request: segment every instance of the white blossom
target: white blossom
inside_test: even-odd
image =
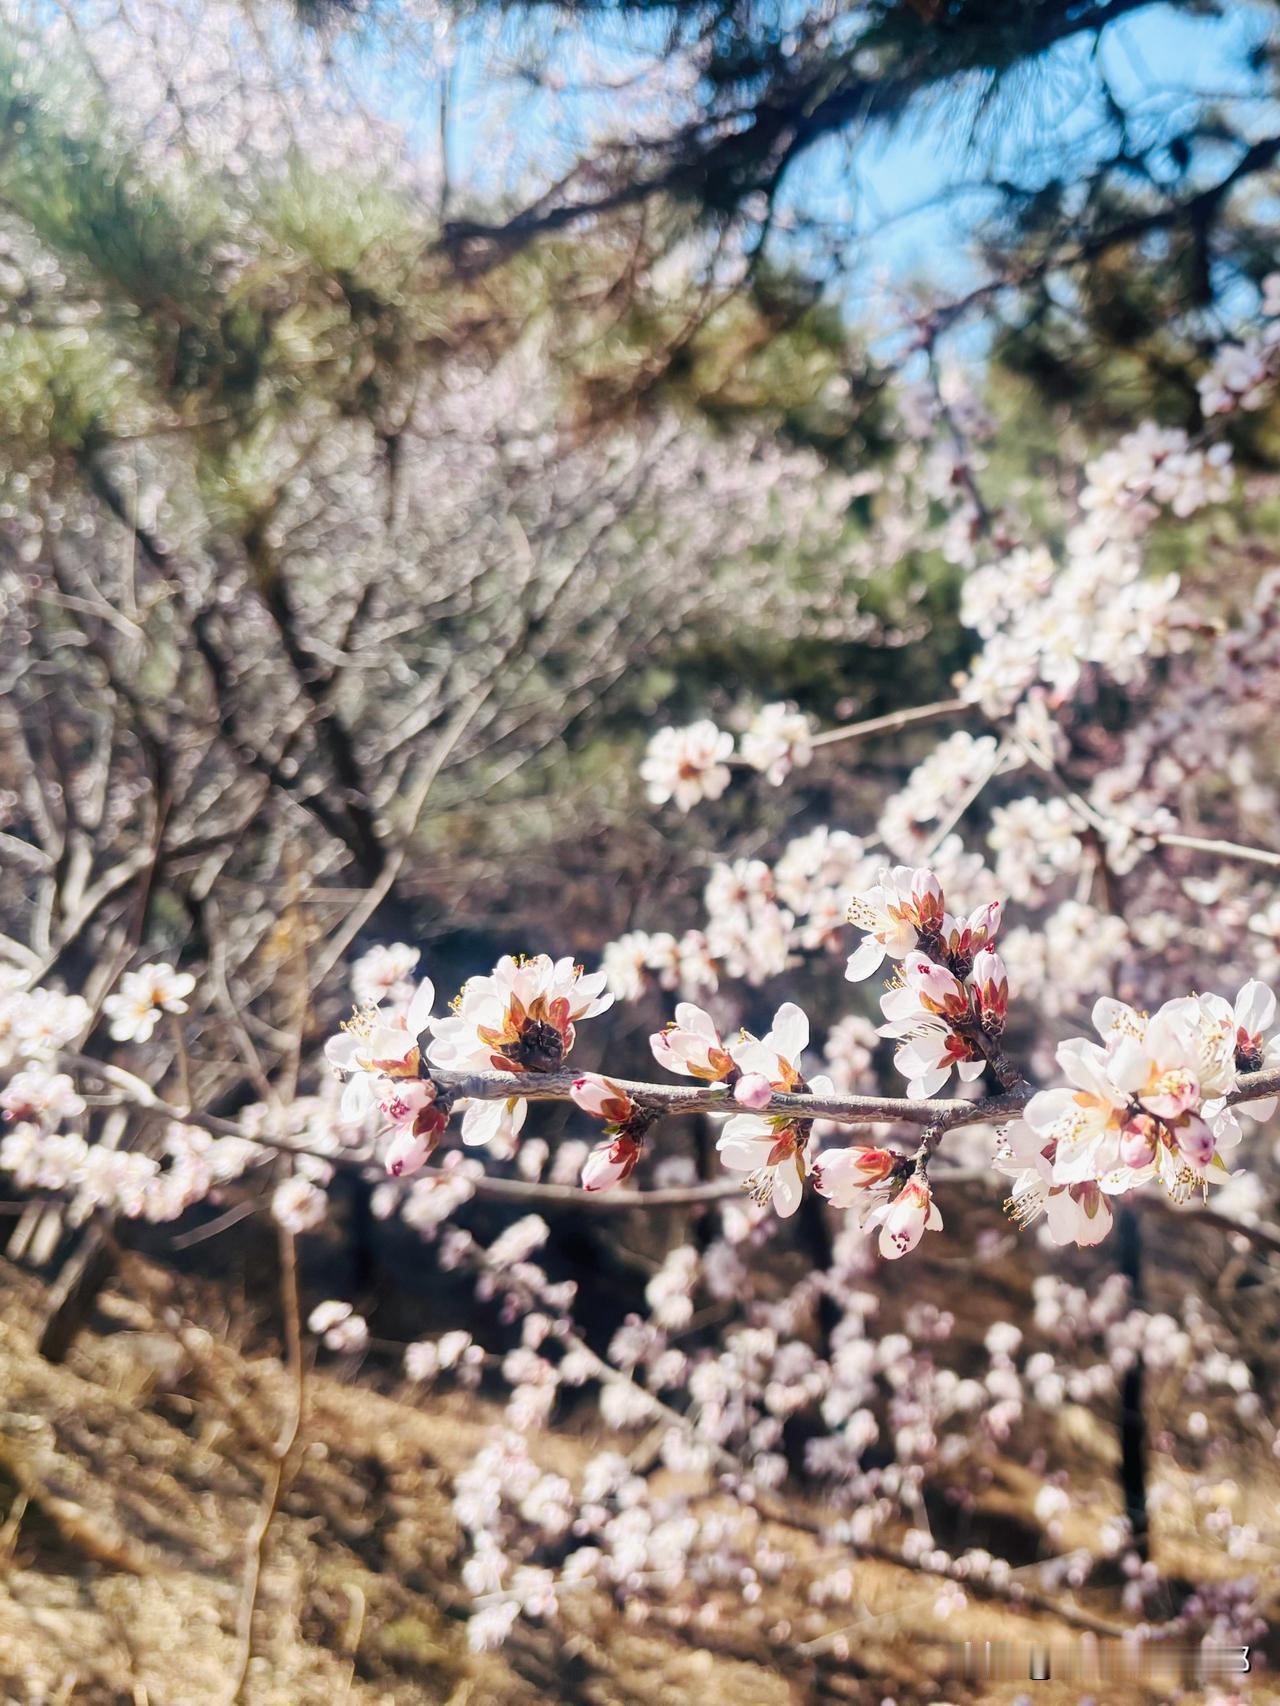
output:
[[[812,731],[807,717],[786,703],[773,703],[761,708],[739,740],[739,752],[744,762],[764,774],[771,784],[780,785],[794,768],[810,764],[812,757]]]
[[[186,998],[195,989],[195,978],[191,974],[177,972],[170,964],[160,962],[123,974],[117,991],[103,1001],[103,1010],[110,1022],[110,1034],[115,1041],[148,1041],[162,1013],[181,1015],[188,1011]]]
[[[683,728],[664,727],[650,739],[640,770],[650,802],[658,806],[672,800],[680,811],[687,812],[704,799],[717,800],[728,786],[732,774],[725,762],[733,753],[733,736],[706,719]]]

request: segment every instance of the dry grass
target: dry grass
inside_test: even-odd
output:
[[[1017,1685],[975,1689],[936,1680],[935,1640],[1067,1638],[1051,1621],[973,1602],[943,1625],[933,1614],[938,1584],[876,1561],[856,1565],[857,1606],[828,1614],[806,1606],[803,1589],[817,1562],[811,1536],[778,1533],[796,1565],[753,1611],[730,1602],[711,1633],[635,1621],[597,1592],[567,1599],[562,1630],[522,1629],[500,1653],[473,1655],[466,1648],[459,1537],[449,1506],[449,1481],[491,1435],[501,1411],[462,1393],[412,1401],[311,1373],[306,1420],[289,1484],[270,1534],[255,1623],[255,1653],[244,1698],[253,1706],[508,1706],[547,1701],[599,1706],[788,1706],[794,1702],[1012,1701]],[[195,1295],[158,1269],[131,1260],[64,1367],[47,1364],[32,1348],[43,1288],[13,1268],[0,1268],[0,1687],[14,1705],[223,1706],[237,1666],[236,1617],[246,1538],[260,1509],[270,1441],[288,1400],[285,1374],[275,1359],[242,1351],[193,1327]],[[988,1518],[1023,1521],[1039,1479],[1011,1458],[989,1487]],[[593,1448],[591,1439],[554,1434],[539,1446],[546,1461],[572,1474]],[[1033,1698],[1050,1706],[1080,1699],[1081,1689],[1037,1684]],[[1105,1706],[1164,1699],[1162,1691],[1110,1689]],[[804,1646],[847,1625],[847,1654]],[[1189,1546],[1186,1567],[1205,1564]]]

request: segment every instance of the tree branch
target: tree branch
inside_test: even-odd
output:
[[[1012,1119],[1019,1114],[1033,1090],[1028,1085],[1024,1090],[973,1102],[958,1098],[907,1099],[891,1097],[776,1093],[760,1112],[766,1115],[787,1115],[797,1119],[828,1119],[848,1123],[908,1123],[925,1126],[943,1122],[947,1127]],[[493,1100],[517,1097],[535,1101],[571,1099],[572,1086],[583,1073],[570,1070],[548,1073],[455,1073],[431,1068],[426,1074],[450,1099]],[[741,1111],[727,1085],[669,1086],[606,1076],[640,1106],[668,1115]]]
[[[976,708],[971,702],[957,698],[898,711],[867,720],[830,729],[814,736],[810,744],[817,748],[870,737],[880,734],[896,733],[905,728],[975,712]]]

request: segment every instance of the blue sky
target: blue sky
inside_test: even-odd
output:
[[[979,149],[965,155],[965,125],[925,111],[886,140],[834,138],[804,156],[788,180],[788,200],[798,211],[836,216],[857,235],[841,254],[841,289],[855,313],[883,282],[923,281],[946,293],[962,289],[977,275],[967,239],[985,204],[982,195],[949,195],[944,209],[921,206],[987,162]],[[663,34],[661,20],[597,16],[588,33],[580,24],[564,25],[548,64],[564,85],[554,96],[493,73],[505,50],[512,63],[520,24],[473,20],[458,32],[450,122],[451,178],[460,189],[492,194],[519,182],[528,192],[563,170],[609,110],[608,97],[584,86],[576,65],[586,50],[612,75],[622,76],[651,57]],[[1119,18],[1103,35],[1097,58],[1117,98],[1133,115],[1135,136],[1172,136],[1207,95],[1229,96],[1237,105],[1262,87],[1247,65],[1247,52],[1274,28],[1276,8],[1243,0],[1226,0],[1223,17],[1199,16],[1159,4]],[[1065,41],[1017,81],[984,138],[1002,174],[1034,184],[1052,176],[1065,150],[1091,150],[1105,133],[1092,36]],[[439,82],[419,63],[409,70],[387,43],[395,72],[380,79],[378,104],[407,127],[412,146],[430,153],[438,148]],[[1258,130],[1277,122],[1273,104],[1258,103]],[[545,35],[547,14],[535,26]]]
[[[962,289],[976,274],[966,243],[974,220],[988,203],[983,196],[949,197],[946,210],[921,206],[983,162],[947,152],[956,145],[958,126],[942,132],[937,120],[925,114],[885,142],[860,147],[856,171],[862,204],[859,226],[865,232],[860,271],[865,277],[880,270],[897,279],[921,279],[945,289]],[[1274,16],[1241,1],[1224,18],[1194,17],[1162,5],[1120,19],[1105,32],[1100,50],[1102,68],[1119,102],[1134,115],[1137,136],[1172,136],[1208,94],[1226,94],[1238,101],[1261,86],[1247,67],[1248,49],[1265,36]],[[1014,96],[998,132],[997,170],[1019,183],[1051,179],[1064,148],[1089,149],[1104,113],[1090,64],[1093,42],[1082,38],[1062,44],[1035,69]],[[838,140],[814,159],[792,191],[799,201],[848,198],[849,164]],[[1275,110],[1259,102],[1258,127],[1275,122]]]

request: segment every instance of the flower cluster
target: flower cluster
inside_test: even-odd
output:
[[[1032,901],[1061,877],[1076,874],[1083,861],[1083,847],[1076,818],[1067,802],[1059,798],[1041,800],[1033,796],[1026,796],[992,809],[987,841],[996,855],[994,874],[1003,891],[1015,900]]]
[[[1207,417],[1241,410],[1250,411],[1262,408],[1272,396],[1276,374],[1276,347],[1280,340],[1280,329],[1273,322],[1262,337],[1252,338],[1243,343],[1224,343],[1216,352],[1210,366],[1197,382],[1201,408]]]
[[[776,786],[781,785],[793,768],[806,766],[811,762],[813,731],[807,716],[783,702],[763,706],[740,736],[738,751],[743,762],[764,775],[767,781]]]
[[[431,1021],[432,1040],[426,1052],[429,1064],[456,1071],[548,1072],[559,1068],[573,1048],[577,1023],[606,1011],[615,998],[605,991],[606,973],[587,974],[568,957],[553,961],[545,954],[526,959],[504,956],[489,975],[467,979],[452,1016]],[[461,1134],[464,1142],[509,1148],[523,1127],[528,1103],[515,1095],[502,1101],[471,1102],[462,1119]]]
[[[390,1002],[385,1008],[375,1000],[364,1005],[325,1046],[326,1059],[346,1079],[341,1107],[348,1118],[356,1121],[376,1108],[397,1133],[387,1157],[389,1170],[395,1174],[414,1171],[426,1163],[447,1121],[447,1111],[438,1106],[431,1082],[421,1076],[420,1037],[429,1022],[436,992],[430,979],[423,979],[404,1003]]]
[[[993,717],[1006,717],[1035,684],[1044,683],[1059,700],[1073,696],[1091,664],[1122,685],[1133,687],[1145,681],[1151,661],[1184,645],[1191,618],[1179,603],[1179,579],[1175,573],[1152,579],[1144,575],[1142,559],[1133,546],[1122,542],[1097,544],[1078,530],[1069,537],[1066,559],[1059,567],[1042,547],[975,571],[960,614],[990,634],[962,686],[963,695]]]
[[[615,997],[605,992],[606,972],[587,974],[571,960],[540,955],[527,959],[503,956],[490,974],[468,979],[448,1016],[433,1017],[434,985],[424,978],[403,1005],[373,1002],[360,1009],[326,1045],[326,1058],[347,1080],[343,1109],[356,1118],[375,1105],[397,1133],[387,1154],[388,1169],[394,1176],[409,1175],[426,1164],[446,1126],[450,1109],[438,1096],[424,1065],[464,1074],[496,1071],[514,1074],[557,1071],[573,1048],[578,1022],[606,1011]],[[469,1100],[459,1128],[465,1145],[489,1145],[498,1153],[510,1153],[528,1114],[526,1099],[513,1095],[505,1098]],[[382,963],[392,991],[416,959],[393,960]],[[421,1039],[426,1031],[431,1037],[424,1050]]]
[[[942,740],[912,771],[903,786],[888,798],[876,824],[880,839],[895,857],[913,863],[931,837],[931,824],[950,819],[969,797],[1001,768],[1010,767],[1019,760],[1002,755],[995,735],[974,736],[962,729]]]
[[[71,1127],[85,1115],[88,1107],[68,1075],[33,1064],[10,1077],[0,1095],[0,1107],[11,1127],[0,1141],[0,1168],[11,1174],[18,1189],[58,1193],[66,1199],[68,1220],[77,1225],[97,1210],[157,1223],[175,1220],[193,1205],[215,1196],[222,1187],[240,1178],[261,1153],[257,1145],[237,1137],[213,1138],[204,1131],[171,1121],[155,1154],[94,1141]]]
[[[847,894],[873,881],[875,867],[860,838],[848,832],[820,826],[788,842],[773,865],[752,857],[714,864],[705,888],[706,930],[689,930],[678,940],[670,935],[631,931],[606,946],[603,958],[611,989],[621,1000],[641,996],[650,980],[689,999],[717,989],[723,981],[738,979],[757,986],[782,972],[801,952],[838,952],[843,944]],[[938,860],[953,850],[950,844],[938,850]],[[971,881],[976,873],[968,868],[963,875]]]
[[[337,1354],[355,1354],[363,1351],[368,1347],[370,1334],[366,1320],[356,1312],[351,1304],[343,1300],[328,1299],[315,1306],[309,1315],[307,1324],[310,1331],[320,1338],[326,1349]]]
[[[700,992],[716,990],[719,982],[719,970],[710,954],[707,938],[701,930],[689,929],[679,938],[665,932],[630,931],[605,946],[601,962],[607,988],[617,1000],[633,1000],[642,994],[651,976],[663,990],[678,990],[690,997]]]
[[[1044,1446],[1059,1412],[1084,1406],[1097,1421],[1119,1404],[1122,1379],[1137,1357],[1169,1386],[1161,1420],[1191,1468],[1199,1441],[1232,1415],[1247,1427],[1257,1420],[1260,1401],[1247,1363],[1222,1349],[1219,1323],[1194,1291],[1181,1300],[1178,1317],[1133,1309],[1125,1280],[1116,1274],[1085,1291],[1051,1272],[1037,1276],[1022,1321],[997,1317],[972,1349],[965,1346],[952,1310],[918,1302],[901,1309],[868,1282],[867,1244],[841,1231],[830,1271],[770,1297],[755,1276],[755,1232],[731,1220],[706,1249],[676,1246],[644,1288],[647,1312],[630,1314],[613,1336],[606,1361],[593,1355],[572,1330],[572,1287],[552,1284],[536,1259],[540,1227],[513,1228],[521,1260],[513,1262],[506,1232],[487,1250],[456,1232],[442,1238],[441,1259],[477,1270],[477,1294],[501,1297],[520,1342],[491,1361],[510,1392],[506,1429],[455,1474],[455,1514],[468,1540],[463,1579],[476,1598],[468,1640],[482,1650],[504,1642],[522,1617],[561,1619],[569,1595],[625,1589],[636,1620],[656,1617],[693,1630],[715,1626],[722,1589],[738,1613],[787,1572],[806,1580],[805,1609],[791,1635],[824,1637],[830,1612],[856,1598],[852,1568],[785,1553],[756,1518],[756,1499],[796,1482],[822,1497],[833,1544],[892,1544],[909,1566],[946,1577],[933,1613],[943,1620],[965,1608],[967,1584],[996,1594],[1015,1580],[1006,1561],[982,1551],[950,1552],[922,1523],[925,1485],[970,1512],[981,1507],[984,1462],[1018,1430]],[[1129,1552],[1130,1530],[1109,1496],[1073,1499],[1061,1473],[1041,1482],[1030,1512],[1054,1558],[1036,1567],[1041,1591],[1085,1585],[1098,1565],[1142,1589],[1133,1609],[1154,1615],[1158,1575]],[[551,1424],[558,1395],[593,1385],[612,1434],[636,1433],[644,1442],[629,1456],[615,1438],[583,1465],[538,1463],[537,1432]],[[1263,1537],[1236,1511],[1214,1454],[1201,1446],[1205,1462],[1195,1501],[1238,1558],[1258,1553]],[[405,1370],[414,1381],[450,1377],[473,1385],[481,1349],[463,1332],[409,1347]],[[703,1296],[729,1313],[728,1325],[709,1343],[686,1332]],[[1236,1585],[1240,1621],[1257,1613],[1259,1589]],[[907,1229],[921,1211],[911,1192],[888,1234]],[[710,1506],[700,1490],[710,1482],[729,1495]],[[813,1332],[819,1304],[829,1309],[829,1333]],[[796,1423],[805,1446],[795,1453],[787,1435]]]
[[[0,1072],[7,1072],[34,1062],[47,1062],[88,1028],[91,1018],[90,1007],[81,997],[43,988],[27,989],[19,974],[0,971]]]
[[[597,1074],[589,1073],[574,1081],[571,1092],[574,1103],[590,1115],[605,1122],[606,1139],[592,1149],[582,1169],[581,1182],[586,1191],[609,1190],[626,1181],[632,1174],[641,1156],[645,1133],[655,1116],[637,1105],[629,1094],[612,1081]]]
[[[1250,980],[1231,1003],[1216,995],[1196,995],[1168,1001],[1150,1017],[1108,996],[1097,1001],[1093,1016],[1101,1044],[1075,1037],[1058,1045],[1057,1061],[1069,1085],[1032,1095],[1023,1118],[1006,1128],[1000,1161],[1014,1177],[1009,1207],[1023,1226],[1045,1215],[1050,1237],[1057,1243],[1095,1244],[1110,1230],[1110,1199],[1155,1179],[1179,1202],[1229,1176],[1225,1156],[1241,1142],[1240,1114],[1266,1120],[1274,1109],[1274,1098],[1247,1102],[1232,1100],[1240,1074],[1257,1071],[1280,1060],[1280,1038],[1268,1035],[1275,1021],[1276,999],[1267,987]]]
[[[725,1044],[709,1014],[689,1004],[679,1005],[674,1025],[650,1038],[655,1058],[669,1070],[732,1089],[732,1098],[749,1112],[734,1114],[723,1125],[716,1144],[720,1159],[729,1170],[742,1174],[744,1187],[758,1207],[770,1206],[784,1219],[796,1214],[809,1175],[820,1193],[839,1208],[859,1208],[859,1225],[881,1227],[881,1253],[893,1258],[914,1247],[925,1229],[942,1225],[923,1175],[903,1182],[909,1167],[896,1152],[859,1146],[814,1154],[814,1121],[786,1112],[769,1112],[774,1096],[805,1093],[827,1097],[836,1091],[831,1076],[804,1077],[800,1061],[810,1037],[809,1019],[795,1003],[782,1004],[769,1031],[760,1039],[747,1032]],[[854,1020],[861,1053],[870,1058],[861,1039],[871,1029]]]
[[[825,1074],[806,1081],[799,1064],[810,1037],[809,1019],[795,1003],[784,1003],[775,1014],[771,1029],[760,1039],[745,1031],[726,1044],[710,1014],[690,1003],[680,1003],[673,1023],[650,1039],[655,1060],[669,1071],[732,1089],[733,1100],[751,1112],[731,1116],[722,1128],[716,1145],[722,1161],[730,1170],[745,1174],[744,1185],[759,1205],[771,1204],[784,1219],[795,1213],[802,1196],[813,1122],[784,1114],[765,1113],[775,1093],[830,1095],[836,1086]]]
[[[807,1170],[806,1151],[811,1135],[811,1123],[785,1114],[771,1115],[756,1111],[734,1115],[723,1125],[716,1147],[725,1167],[745,1175],[744,1186],[759,1205],[771,1204],[781,1217],[792,1216],[800,1205]],[[809,1019],[795,1003],[785,1003],[776,1012],[771,1029],[759,1040],[745,1032],[729,1049],[737,1073],[733,1095],[743,1106],[755,1110],[765,1109],[775,1092],[829,1095],[835,1090],[831,1078],[821,1074],[806,1082],[801,1072],[800,1059],[809,1041]]]
[[[706,934],[708,952],[729,977],[758,985],[785,970],[796,942],[795,914],[781,903],[774,873],[764,861],[746,858],[714,865],[703,896],[707,911]]]
[[[664,726],[651,737],[639,770],[650,801],[658,806],[671,802],[684,813],[702,801],[719,799],[732,780],[729,765],[735,754],[734,735],[706,718],[685,727]],[[809,765],[813,755],[813,730],[805,715],[783,702],[762,706],[744,729],[736,746],[739,762],[763,774],[771,784],[780,785],[794,768]]]
[[[982,1039],[999,1037],[1007,1017],[1008,979],[1002,960],[992,947],[1001,922],[1000,902],[991,902],[962,920],[946,912],[942,885],[932,869],[897,866],[886,871],[878,882],[852,897],[848,919],[866,932],[864,941],[849,959],[845,975],[852,982],[867,978],[888,959],[898,962],[897,980],[880,1001],[885,1021],[879,1033],[901,1040],[895,1063],[909,1079],[911,1096],[935,1096],[956,1067],[962,1080],[980,1077],[988,1056]]]
[[[1085,483],[1079,502],[1086,515],[1086,528],[1099,544],[1119,536],[1134,538],[1144,534],[1165,508],[1178,519],[1186,519],[1201,508],[1226,501],[1232,493],[1231,448],[1226,442],[1194,447],[1184,430],[1145,422],[1085,466]]]

